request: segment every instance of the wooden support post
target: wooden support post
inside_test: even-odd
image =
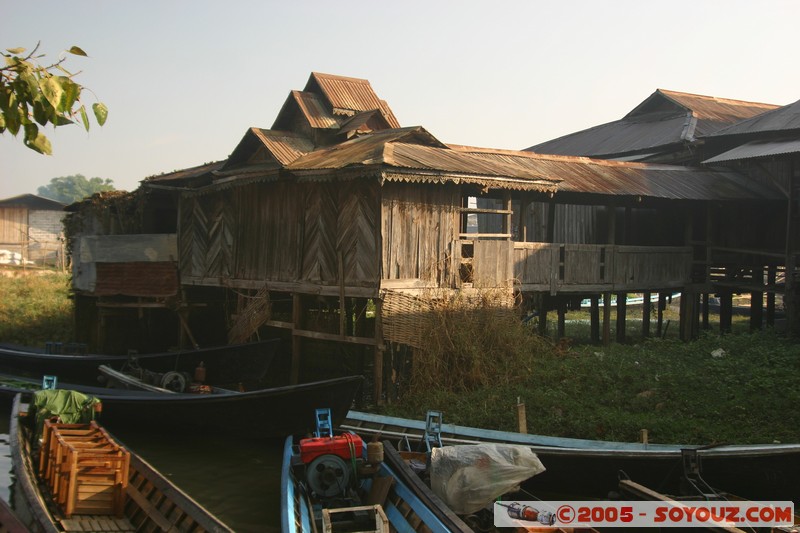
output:
[[[642,323],[642,337],[646,338],[650,336],[650,327],[651,305],[651,292],[643,292]]]
[[[544,338],[547,334],[547,299],[541,292],[538,296],[539,305],[538,324],[538,334]]]
[[[611,329],[610,325],[611,303],[611,292],[607,292],[603,294],[603,344],[607,346],[611,343]]]
[[[599,303],[599,296],[590,296],[590,337],[591,341],[596,343],[600,341],[600,326]]]
[[[767,284],[769,288],[767,294],[767,302],[766,323],[768,327],[773,327],[775,320],[775,295],[774,288],[776,281],[776,267],[773,265],[769,265],[767,272]]]
[[[725,291],[721,292],[719,297],[720,301],[720,333],[730,333],[732,325],[732,293],[726,289]]]
[[[755,291],[750,293],[751,298],[750,315],[750,331],[757,331],[762,329],[763,319],[763,299],[764,293]]]
[[[657,311],[657,325],[656,334],[660,339],[663,335],[663,314],[666,307],[666,293],[660,292],[659,297]]]
[[[699,313],[698,312],[699,299],[696,293],[688,289],[684,288],[681,294],[679,325],[679,337],[684,341],[689,341],[695,339],[698,334]]]
[[[382,325],[382,300],[375,298],[375,338],[376,344],[374,348],[374,380],[373,399],[378,406],[384,404],[383,393],[383,378],[384,356],[385,349]]]
[[[517,402],[517,411],[518,425],[519,433],[523,434],[527,434],[527,427],[526,412],[525,403],[521,401],[521,397],[518,397]]]
[[[709,293],[703,293],[702,298],[702,329],[706,330],[710,329],[709,311],[710,309],[710,297]]]
[[[292,354],[290,374],[290,384],[297,384],[299,380],[299,371],[301,359],[302,341],[302,337],[298,335],[294,334],[294,330],[302,329],[302,296],[294,292],[292,296],[293,300],[292,307],[292,320],[293,324],[292,347]]]
[[[619,343],[624,343],[626,339],[626,323],[627,307],[626,303],[627,293],[617,293],[616,298],[616,341]]]
[[[565,301],[562,297],[558,299],[557,308],[558,321],[557,328],[557,339],[561,339],[565,337],[565,322],[566,308]]]

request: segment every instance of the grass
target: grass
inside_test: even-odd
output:
[[[800,441],[800,389],[796,383],[800,368],[800,346],[772,332],[719,335],[707,333],[694,343],[683,343],[672,337],[641,340],[634,325],[628,332],[630,343],[601,347],[540,337],[513,317],[486,309],[469,310],[462,306],[443,306],[434,313],[425,333],[428,349],[415,353],[411,374],[400,401],[381,408],[384,413],[421,419],[428,409],[443,409],[446,422],[504,430],[517,430],[517,398],[526,403],[528,432],[570,437],[628,441],[637,440],[640,429],[648,429],[650,442],[686,444],[792,442]],[[74,337],[68,275],[55,272],[21,277],[0,277],[0,342],[39,346],[48,341],[70,342]],[[588,325],[569,323],[567,335],[588,338]],[[734,332],[746,329],[746,321],[734,326]]]
[[[463,314],[438,320],[428,349],[416,356],[410,385],[400,402],[381,408],[384,413],[422,419],[427,409],[443,409],[446,422],[503,430],[517,430],[517,399],[526,403],[528,432],[579,438],[628,441],[638,440],[640,429],[648,429],[650,442],[692,444],[798,442],[800,414],[796,408],[800,399],[796,378],[800,369],[800,346],[772,332],[740,333],[722,336],[707,332],[697,342],[685,343],[673,338],[644,340],[634,344],[613,344],[607,348],[542,340],[515,322],[487,322],[488,309],[471,318]],[[443,348],[437,337],[461,340]],[[479,352],[486,355],[481,362],[471,361]],[[459,374],[461,382],[446,375],[449,371]],[[463,376],[472,376],[466,384]]]
[[[46,341],[71,342],[74,338],[74,329],[72,317],[72,302],[69,298],[69,275],[60,272],[35,270],[24,276],[16,269],[2,269],[0,279],[0,342],[42,347]]]

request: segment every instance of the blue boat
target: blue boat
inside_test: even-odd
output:
[[[409,467],[375,459],[374,446],[382,450],[380,443],[365,444],[362,439],[352,432],[334,436],[332,431],[319,430],[319,424],[316,436],[296,441],[292,435],[285,440],[282,470],[281,524],[283,533],[311,533],[315,531],[345,530],[354,531],[387,531],[448,533],[454,531],[472,531],[469,527],[437,500],[424,500],[418,494],[419,487],[412,487],[408,477],[404,478],[397,470]]]

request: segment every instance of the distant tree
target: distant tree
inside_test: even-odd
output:
[[[36,47],[26,55],[26,48],[12,48],[0,53],[6,59],[0,66],[0,134],[9,132],[16,137],[21,129],[24,135],[23,141],[26,146],[40,153],[49,155],[53,152],[49,139],[39,131],[37,124],[44,126],[51,124],[55,127],[73,123],[78,119],[88,132],[90,124],[85,105],[80,102],[81,93],[84,88],[72,79],[77,75],[66,70],[62,65],[66,59],[66,53],[81,56],[87,55],[81,48],[74,46],[62,53],[58,61],[44,67],[39,62],[45,55],[36,53],[41,43],[37,43]],[[91,106],[97,123],[101,126],[107,121],[108,108],[98,101]]]
[[[64,177],[52,178],[49,184],[38,188],[38,195],[58,201],[67,204],[79,201],[95,193],[115,190],[113,184],[113,180],[96,177],[88,179],[84,175],[79,174]]]

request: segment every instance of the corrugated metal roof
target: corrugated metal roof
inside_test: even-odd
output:
[[[291,94],[297,103],[301,111],[313,128],[330,129],[337,129],[339,126],[339,121],[329,111],[319,95],[309,92],[305,92],[293,90]]]
[[[379,99],[370,84],[369,80],[313,72],[306,86],[305,91],[309,91],[315,82],[333,108],[333,113],[350,116],[358,112],[376,109],[383,111],[392,128],[401,127],[392,113],[386,113],[387,104]]]
[[[704,161],[704,164],[718,163],[728,161],[780,155],[795,153],[800,153],[800,139],[788,139],[784,140],[764,140],[752,141],[742,145]]]
[[[298,158],[314,150],[314,145],[311,140],[301,135],[290,132],[253,128],[252,130],[275,159],[283,165],[287,165]]]
[[[776,107],[770,104],[747,102],[659,89],[621,119],[544,142],[525,149],[538,153],[600,157],[612,157],[617,155],[644,152],[642,158],[660,151],[669,151],[670,147],[711,133],[742,120],[765,112]]]
[[[47,198],[31,194],[24,194],[0,200],[0,207],[25,207],[29,209],[44,210],[63,210],[66,204]]]
[[[771,132],[779,132],[800,129],[800,99],[797,102],[769,111],[720,130],[709,136],[716,137],[731,135],[742,135]]]
[[[466,152],[491,160],[517,164],[526,168],[536,175],[558,180],[558,192],[566,192],[605,195],[632,196],[678,200],[724,200],[781,199],[780,193],[776,190],[748,181],[744,176],[732,171],[716,171],[694,167],[610,161],[568,156],[544,155],[527,152],[488,149],[451,145],[453,149]]]
[[[517,165],[491,161],[465,153],[450,149],[420,127],[382,131],[358,137],[337,145],[317,150],[297,160],[286,168],[296,171],[328,170],[380,165],[403,169],[415,170],[443,174],[452,174],[454,178],[471,175],[486,177],[481,183],[491,184],[491,178],[518,180],[517,188],[526,188],[539,190],[554,190],[553,181],[544,179],[529,170]],[[425,177],[418,177],[415,181],[425,181]]]
[[[197,166],[145,178],[143,181],[144,184],[151,183],[157,183],[162,184],[166,182],[189,180],[201,177],[214,171],[219,169],[226,161],[216,161]]]

